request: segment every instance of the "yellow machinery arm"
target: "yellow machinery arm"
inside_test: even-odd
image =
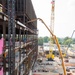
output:
[[[27,22],[26,24],[32,22],[37,21],[35,20],[40,20],[45,26],[48,30],[52,36],[58,48],[61,60],[62,60],[62,66],[64,73],[64,75],[66,75],[66,70],[63,59],[62,52],[60,48],[60,46],[57,38],[51,31],[45,23],[41,18],[35,18],[37,19],[32,19],[32,20]]]

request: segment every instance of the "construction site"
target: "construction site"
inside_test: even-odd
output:
[[[50,29],[43,20],[43,19],[37,17],[31,0],[0,0],[0,75],[75,75],[75,54],[71,55],[70,51],[68,54],[67,52],[65,53],[62,52],[61,47],[58,40],[56,35],[54,35],[54,29],[55,11],[55,0],[52,0],[51,5],[51,14]],[[45,52],[45,51],[44,47],[39,47],[38,44],[38,35],[37,20],[41,21],[46,28],[48,30],[50,34],[50,38],[52,39],[50,43],[52,45],[48,44],[49,50]],[[58,47],[57,48],[59,55],[54,52],[53,49],[54,45]],[[66,49],[68,49],[68,45],[67,47],[65,46]],[[53,43],[54,41],[55,43],[55,44]],[[42,51],[42,52],[40,51],[41,49]],[[45,45],[47,45],[46,43]],[[63,49],[64,51],[64,48]]]

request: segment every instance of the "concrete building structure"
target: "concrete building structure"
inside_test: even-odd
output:
[[[37,21],[30,23],[26,23],[29,21],[35,18],[37,18],[35,12],[33,5],[31,1],[32,0],[0,0],[0,33],[3,37],[5,39],[4,42],[4,48],[3,55],[4,53],[3,62],[3,69],[2,71],[4,75],[28,75],[30,70],[33,67],[37,57],[38,48],[38,44],[37,37],[38,37],[37,30]],[[10,44],[9,40],[10,38],[9,37],[11,36],[13,40],[11,40],[12,44],[12,47]],[[14,2],[15,1],[14,5],[12,2]],[[15,9],[14,10],[14,11],[11,10]]]

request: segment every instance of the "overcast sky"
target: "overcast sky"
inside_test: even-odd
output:
[[[58,37],[64,37],[69,36],[70,38],[74,29],[75,31],[75,0],[55,0],[55,21],[54,30],[54,34]],[[50,26],[51,12],[51,1],[53,0],[32,0],[32,1],[36,15],[38,16],[36,17],[42,18],[44,21],[48,26],[49,27]],[[37,36],[50,36],[49,32],[48,31],[41,22],[38,21],[38,25],[39,35]],[[73,38],[75,35],[75,33],[74,35]]]

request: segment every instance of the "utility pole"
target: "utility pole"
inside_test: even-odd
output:
[[[15,49],[14,51],[15,45],[15,0],[7,0],[8,2],[7,6],[8,4],[8,75],[14,75],[15,65]]]

